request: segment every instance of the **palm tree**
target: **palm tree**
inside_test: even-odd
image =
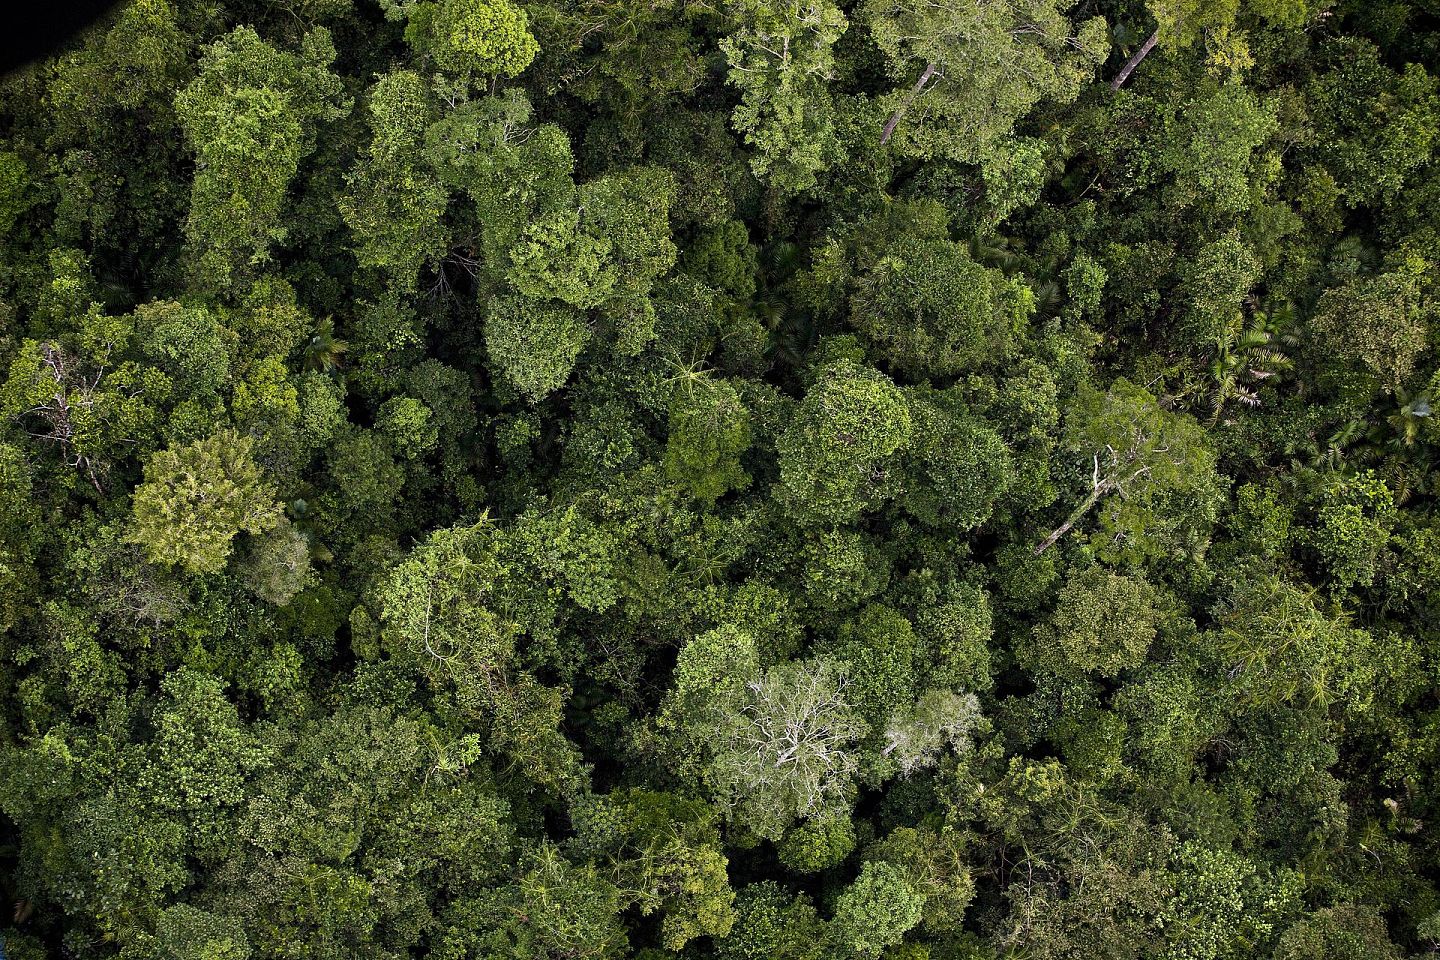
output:
[[[1392,444],[1409,447],[1414,445],[1424,424],[1432,415],[1431,398],[1427,390],[1411,396],[1403,388],[1397,391],[1398,409],[1386,419],[1397,435],[1391,440]]]
[[[344,354],[348,349],[348,344],[345,340],[335,337],[333,320],[328,317],[319,322],[304,348],[304,363],[307,368],[325,373],[332,373],[339,369]]]
[[[1217,344],[1217,353],[1209,369],[1215,386],[1210,424],[1217,423],[1227,404],[1236,402],[1253,407],[1261,403],[1259,389],[1267,382],[1274,381],[1294,366],[1281,347],[1289,341],[1286,331],[1293,319],[1293,306],[1287,303],[1268,311],[1256,310],[1249,325],[1238,331],[1231,328]]]

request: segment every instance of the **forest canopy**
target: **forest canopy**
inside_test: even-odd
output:
[[[56,54],[0,79],[0,954],[11,960],[1401,960],[1440,954],[1440,11],[1425,0],[126,0]]]

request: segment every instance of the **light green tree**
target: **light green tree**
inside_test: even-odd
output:
[[[175,109],[198,163],[186,228],[197,280],[205,287],[224,289],[269,258],[271,246],[287,236],[286,199],[302,159],[314,148],[317,125],[340,117],[348,108],[340,79],[328,70],[337,53],[328,32],[320,27],[305,36],[298,54],[281,51],[262,40],[252,27],[240,27],[209,46],[201,59],[199,75],[176,96]]]
[[[372,139],[348,177],[348,188],[338,205],[357,242],[356,258],[362,266],[378,269],[404,290],[413,284],[419,268],[444,253],[447,239],[442,220],[448,199],[444,184],[430,167],[424,152],[425,134],[434,118],[435,109],[429,88],[417,73],[401,70],[382,76],[368,92],[366,104]]]
[[[1107,520],[1115,533],[1139,540],[1151,510],[1165,508],[1164,494],[1174,489],[1197,488],[1203,493],[1215,484],[1215,459],[1202,428],[1189,415],[1167,412],[1150,392],[1122,378],[1104,392],[1083,384],[1067,413],[1065,426],[1066,446],[1089,462],[1089,492],[1068,517],[1033,549],[1037,556],[1051,547],[1106,497],[1119,496],[1122,502]]]
[[[502,374],[530,401],[537,402],[564,385],[592,334],[583,314],[572,307],[556,301],[542,302],[519,296],[508,296],[491,300],[485,326],[485,345],[490,358]]]
[[[1026,659],[1038,667],[1064,675],[1091,673],[1110,677],[1141,664],[1156,635],[1160,620],[1155,589],[1146,581],[1112,573],[1097,565],[1088,567],[1071,576],[1062,589],[1057,607],[1048,621],[1037,628],[1024,648]]]
[[[1034,297],[1028,285],[974,262],[965,246],[944,239],[895,246],[861,282],[851,301],[851,322],[894,367],[916,376],[950,376],[972,370],[986,363],[1004,361],[1034,310]]]
[[[921,158],[944,158],[967,163],[982,163],[1004,143],[1016,122],[1042,101],[1071,102],[1109,51],[1105,21],[1091,18],[1077,31],[1062,11],[1070,4],[1049,0],[1006,0],[994,3],[953,0],[938,3],[866,1],[859,8],[894,80],[902,84],[880,100],[889,116],[876,138],[905,155]]]
[[[693,377],[685,376],[677,384],[669,408],[669,429],[665,450],[665,470],[671,479],[685,486],[697,499],[712,503],[729,491],[743,489],[750,483],[750,477],[740,464],[740,457],[751,444],[750,415],[735,388],[724,380],[705,376]]]
[[[749,164],[757,177],[784,191],[802,191],[815,185],[817,176],[834,162],[837,152],[833,111],[828,85],[834,74],[833,46],[848,26],[844,13],[827,0],[741,0],[733,5],[734,32],[719,44],[729,64],[729,79],[743,94],[731,117],[734,127],[756,151]]]
[[[856,957],[877,957],[887,948],[900,943],[905,933],[917,925],[923,916],[924,897],[914,888],[902,869],[883,861],[872,861],[865,864],[858,878],[842,892],[836,904],[830,932],[839,947]]]
[[[428,56],[441,71],[467,81],[515,77],[534,60],[539,48],[529,29],[529,18],[523,8],[507,0],[423,0],[410,6],[406,37],[419,50]]]
[[[250,458],[251,440],[224,429],[207,438],[154,454],[145,467],[145,481],[134,490],[132,540],[142,546],[153,563],[178,566],[195,575],[222,571],[230,555],[235,536],[242,532],[258,535],[279,525],[282,514],[273,489]]]

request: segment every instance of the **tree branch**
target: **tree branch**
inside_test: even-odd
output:
[[[1115,485],[1112,479],[1106,479],[1095,486],[1087,497],[1070,515],[1064,522],[1047,536],[1033,551],[1033,555],[1038,557],[1066,534],[1081,519],[1091,510],[1101,497]]]
[[[1131,56],[1111,83],[1112,90],[1117,90],[1124,84],[1131,74],[1158,43],[1160,32],[1158,27],[1135,53]]]
[[[895,111],[883,126],[882,132],[881,145],[887,144],[898,124],[913,103],[923,91],[924,87],[934,75],[938,68],[938,62],[930,61],[912,89],[906,99]]]

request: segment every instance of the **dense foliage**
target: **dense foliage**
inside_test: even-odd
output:
[[[128,0],[61,53],[0,81],[0,940],[6,959],[864,960],[1397,960],[1440,952],[1440,228],[1440,8],[1425,0]]]

